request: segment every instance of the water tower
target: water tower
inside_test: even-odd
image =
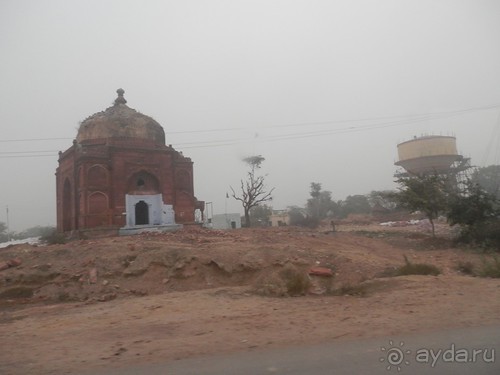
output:
[[[396,176],[420,175],[433,174],[457,174],[469,168],[469,158],[465,158],[457,153],[456,138],[452,136],[431,135],[429,136],[415,137],[408,141],[403,142],[397,145],[399,160],[394,164],[401,167],[407,172],[398,172]]]

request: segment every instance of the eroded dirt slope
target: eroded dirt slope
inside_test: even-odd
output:
[[[395,267],[402,264],[404,254],[412,261],[430,262],[441,268],[445,274],[456,273],[455,268],[459,261],[470,260],[478,262],[478,256],[455,249],[424,250],[412,245],[412,235],[402,238],[407,248],[389,244],[384,236],[372,238],[347,232],[332,233],[294,228],[269,228],[248,230],[224,231],[193,229],[164,234],[145,234],[136,236],[74,241],[66,244],[47,246],[18,245],[0,251],[0,260],[19,259],[22,265],[0,271],[0,304],[7,305],[36,302],[54,302],[106,300],[133,295],[148,295],[174,291],[183,291],[228,286],[251,286],[258,280],[290,263],[304,271],[313,266],[320,266],[332,269],[335,275],[333,282],[336,286],[353,285],[374,278],[389,267]]]
[[[0,335],[3,341],[0,356],[0,374],[46,374],[79,373],[96,368],[123,366],[139,362],[167,361],[199,355],[359,337],[380,336],[453,327],[500,323],[500,280],[467,276],[456,270],[459,263],[481,264],[484,255],[449,247],[447,238],[432,239],[421,233],[405,229],[380,231],[364,226],[351,233],[348,227],[337,233],[290,228],[238,230],[228,232],[191,229],[169,234],[109,238],[71,242],[67,244],[42,247],[19,245],[0,251],[0,261],[19,259],[20,265],[0,271]],[[306,274],[311,267],[319,266],[333,270],[332,286],[343,293],[316,295],[317,289],[312,288],[309,295],[291,298],[266,297],[255,293],[260,281],[291,265]],[[386,269],[403,265],[403,255],[413,262],[430,263],[443,271],[440,276],[416,276],[382,277]],[[352,292],[361,285],[366,293],[363,298]]]

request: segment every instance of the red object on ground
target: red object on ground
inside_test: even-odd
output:
[[[333,277],[333,273],[331,269],[325,267],[321,267],[315,266],[310,269],[309,272],[310,275],[323,276]]]

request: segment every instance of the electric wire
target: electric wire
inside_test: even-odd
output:
[[[257,129],[267,129],[324,125],[341,124],[394,119],[394,121],[382,121],[364,125],[330,129],[324,129],[318,130],[266,136],[260,136],[256,133],[254,137],[239,138],[205,141],[179,142],[174,146],[185,149],[216,147],[235,145],[251,141],[268,142],[314,137],[355,132],[359,132],[398,126],[403,125],[409,125],[424,121],[437,120],[445,118],[457,116],[468,113],[500,108],[499,104],[484,106],[451,111],[444,111],[425,114],[405,115],[377,117],[343,120],[336,120],[317,122],[299,123],[256,127],[251,129],[245,128],[227,128],[198,130],[194,130],[167,132],[170,134],[187,134],[212,132],[239,131],[254,131]],[[55,153],[58,151],[11,151],[0,152],[0,158],[55,156],[53,155],[43,155],[39,153]],[[45,138],[21,139],[0,140],[0,142],[24,142],[39,141],[68,140],[73,138],[59,137]],[[496,150],[495,160],[498,160],[500,150]],[[34,155],[17,155],[20,154],[30,154],[34,152]],[[490,138],[491,143],[492,142],[495,137]],[[487,149],[491,148],[490,144]],[[500,137],[498,139],[500,143]]]

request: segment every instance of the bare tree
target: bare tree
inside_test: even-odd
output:
[[[275,188],[273,188],[267,192],[264,183],[265,176],[256,175],[256,171],[260,169],[261,165],[265,158],[260,155],[255,156],[251,156],[243,159],[244,162],[247,163],[250,168],[248,172],[246,181],[241,180],[241,195],[237,195],[232,186],[230,187],[232,192],[232,197],[237,200],[241,201],[244,209],[245,220],[247,228],[251,226],[250,209],[264,202],[272,200],[272,196],[271,195]]]

